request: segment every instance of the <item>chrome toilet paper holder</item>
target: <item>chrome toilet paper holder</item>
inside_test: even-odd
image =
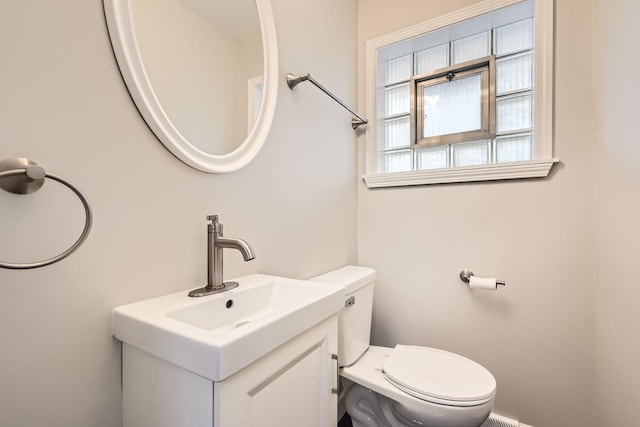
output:
[[[464,269],[460,272],[459,276],[462,281],[466,283],[469,283],[470,279],[475,274],[470,270]],[[506,282],[503,280],[496,280],[496,285],[499,286],[506,286]]]

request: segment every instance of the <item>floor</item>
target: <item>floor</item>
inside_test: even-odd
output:
[[[351,419],[348,414],[345,414],[339,421],[337,427],[352,427],[352,424]]]

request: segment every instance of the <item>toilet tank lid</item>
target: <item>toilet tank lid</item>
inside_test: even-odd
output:
[[[345,288],[345,292],[347,295],[375,281],[376,275],[375,270],[367,267],[355,266],[346,266],[336,270],[311,278],[310,281],[335,285],[343,285]]]

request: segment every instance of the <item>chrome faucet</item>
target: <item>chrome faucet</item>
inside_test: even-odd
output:
[[[235,238],[223,237],[223,225],[219,223],[217,215],[208,215],[207,220],[212,222],[208,224],[207,261],[207,285],[189,292],[189,297],[199,297],[217,293],[232,289],[238,286],[238,282],[223,282],[223,248],[230,248],[239,250],[242,254],[245,261],[249,261],[255,258],[255,253],[245,240]]]

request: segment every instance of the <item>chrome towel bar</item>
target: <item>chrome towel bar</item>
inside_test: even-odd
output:
[[[44,168],[25,158],[10,158],[0,161],[0,188],[12,193],[19,194],[29,194],[38,190],[44,184],[44,180],[48,178],[58,182],[70,189],[80,200],[85,210],[86,220],[84,228],[78,240],[69,248],[60,254],[51,258],[42,261],[30,263],[10,263],[0,261],[0,268],[13,269],[30,269],[37,268],[49,265],[61,260],[72,254],[83,243],[87,237],[92,225],[92,212],[88,201],[84,195],[75,187],[59,176],[46,172]]]
[[[368,120],[357,113],[350,108],[342,101],[308,74],[296,75],[288,73],[286,79],[288,86],[292,90],[300,83],[306,81],[310,82],[355,116],[358,119],[352,118],[351,125],[354,130],[360,126],[368,123]]]

